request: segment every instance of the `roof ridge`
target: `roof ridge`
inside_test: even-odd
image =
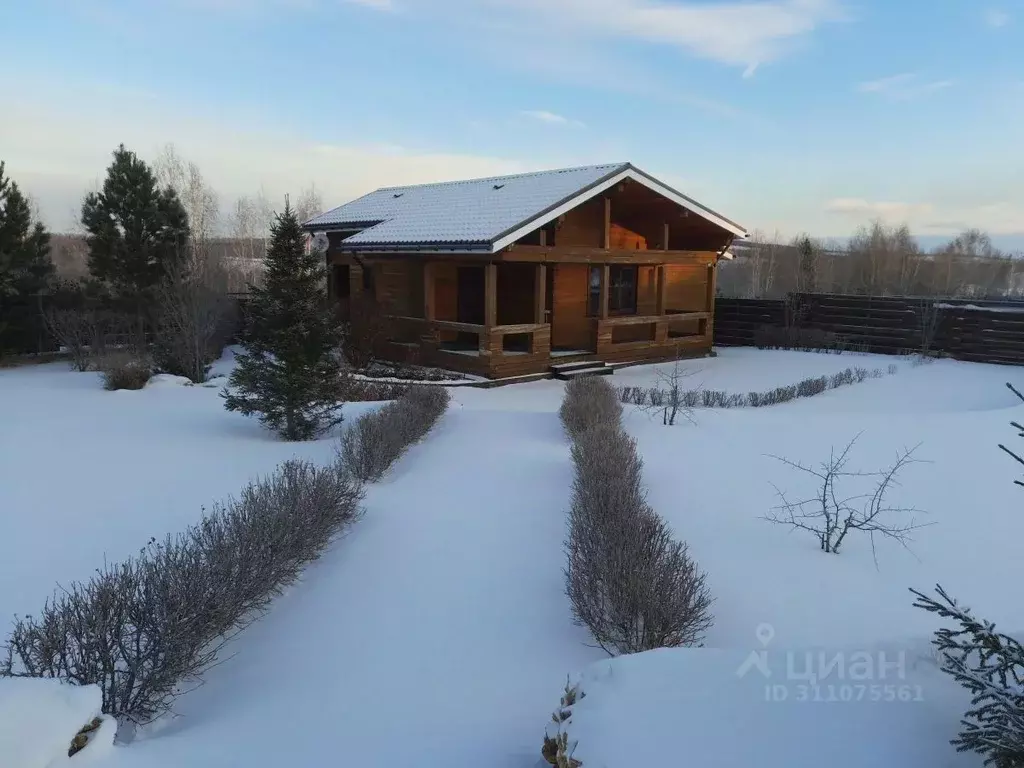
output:
[[[407,185],[400,185],[381,187],[368,194],[381,192],[414,189],[432,187],[449,186],[516,179],[570,172],[576,172],[600,169],[609,169],[624,168],[631,165],[627,161],[617,163],[605,163],[531,171],[511,174],[436,182],[431,182]]]

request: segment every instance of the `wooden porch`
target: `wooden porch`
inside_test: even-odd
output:
[[[414,359],[422,363],[495,379],[547,372],[552,364],[591,360],[613,363],[703,355],[711,351],[714,290],[714,253],[705,252],[628,252],[629,259],[606,249],[572,249],[572,255],[553,248],[536,249],[514,248],[487,261],[430,256],[379,259],[372,267],[375,292],[388,313],[390,332],[384,357]],[[421,291],[421,300],[410,297],[409,290]]]

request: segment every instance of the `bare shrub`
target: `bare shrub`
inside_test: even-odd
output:
[[[227,275],[210,260],[208,253],[192,254],[192,259],[170,265],[156,289],[156,358],[159,369],[170,374],[186,377],[196,384],[206,381],[211,363],[219,357],[230,333],[230,321],[234,307],[227,294]]]
[[[566,432],[571,438],[575,438],[598,424],[613,423],[617,424],[621,416],[622,408],[611,385],[601,376],[584,375],[570,379],[566,384],[564,397],[558,413]]]
[[[98,365],[103,377],[104,388],[111,391],[118,390],[141,390],[152,377],[153,371],[152,365],[148,358],[142,357],[130,351],[116,351],[105,354],[100,360]]]
[[[684,543],[674,540],[667,525],[647,504],[642,483],[642,463],[633,440],[615,422],[595,425],[575,438],[572,449],[575,472],[567,542],[566,588],[576,622],[588,628],[598,646],[612,655],[673,646],[698,644],[711,623],[711,600],[704,576],[689,557]]]
[[[70,356],[73,369],[80,371],[88,371],[95,368],[98,360],[102,358],[108,347],[123,346],[126,341],[134,341],[132,324],[121,314],[94,307],[76,307],[72,308],[49,308],[44,314],[44,321],[48,331]]]
[[[364,414],[343,433],[338,451],[341,460],[347,471],[364,483],[379,480],[411,445],[424,437],[446,410],[450,400],[449,392],[443,387],[435,385],[417,385],[409,388],[401,397],[375,411]]]
[[[617,389],[620,401],[625,404],[630,404],[638,406],[643,406],[647,404],[648,400],[648,390],[638,386],[624,386]]]
[[[829,381],[827,377],[823,376],[819,377],[806,379],[800,382],[796,386],[795,397],[808,397],[823,393],[828,389]]]
[[[397,382],[377,381],[364,379],[348,374],[343,377],[340,399],[346,402],[375,402],[391,400],[396,400],[409,391],[411,386],[417,386]]]
[[[913,532],[927,524],[917,522],[915,517],[920,511],[913,507],[892,506],[887,499],[890,490],[899,484],[898,477],[908,465],[919,462],[913,456],[915,449],[901,450],[893,464],[879,471],[858,471],[849,469],[850,453],[860,435],[857,435],[838,454],[833,448],[828,459],[814,468],[778,456],[773,457],[787,466],[817,479],[814,496],[793,502],[775,485],[781,503],[765,516],[768,521],[808,532],[818,540],[821,550],[830,553],[839,553],[849,533],[854,531],[867,534],[875,555],[875,535],[893,540],[907,548]],[[873,483],[870,489],[847,492],[846,485],[853,478],[867,479]]]
[[[0,674],[10,676],[55,677],[101,688],[103,713],[117,717],[120,723],[144,724],[169,711],[174,700],[189,684],[197,684],[233,634],[258,617],[274,596],[295,580],[304,565],[317,558],[330,541],[358,516],[361,490],[339,467],[317,468],[302,461],[289,461],[270,477],[249,484],[238,499],[218,506],[200,523],[162,541],[151,540],[136,556],[118,564],[106,564],[89,579],[57,590],[38,616],[17,617],[0,662]]]

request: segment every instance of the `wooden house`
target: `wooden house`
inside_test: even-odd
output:
[[[385,359],[410,360],[495,379],[541,373],[570,364],[623,362],[703,355],[711,350],[716,265],[735,237],[746,237],[744,228],[626,163],[574,168],[481,179],[380,189],[305,222],[306,231],[326,234],[331,293],[344,313],[355,295],[372,296],[388,319],[388,338],[378,353]]]

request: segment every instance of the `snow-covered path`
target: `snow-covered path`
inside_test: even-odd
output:
[[[419,766],[525,768],[537,765],[545,719],[558,700],[566,674],[603,655],[585,645],[586,634],[573,626],[562,588],[562,544],[570,468],[568,451],[555,413],[478,410],[455,403],[430,437],[401,460],[391,475],[368,492],[365,518],[263,619],[233,643],[234,657],[210,673],[204,686],[179,700],[181,717],[127,749],[115,750],[113,765],[124,766],[322,765]]]

